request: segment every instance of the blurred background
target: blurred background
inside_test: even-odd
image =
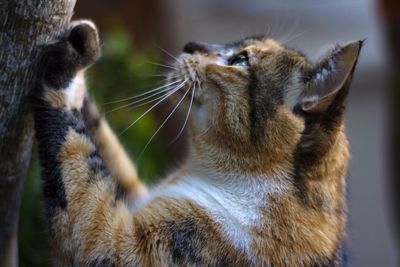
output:
[[[137,94],[160,85],[162,78],[158,77],[169,69],[153,63],[171,63],[172,59],[165,50],[176,56],[187,41],[201,41],[213,43],[221,43],[235,40],[251,34],[267,33],[289,46],[303,51],[314,60],[333,44],[356,39],[366,39],[351,91],[346,119],[352,154],[348,178],[349,232],[349,266],[367,267],[372,266],[398,266],[399,249],[396,245],[395,200],[398,196],[395,192],[398,176],[391,175],[390,170],[395,170],[398,150],[390,141],[397,128],[395,107],[398,102],[392,101],[399,78],[395,73],[400,63],[394,59],[399,57],[400,42],[399,19],[400,9],[396,0],[345,0],[327,1],[305,0],[298,1],[282,0],[271,1],[267,0],[172,0],[168,1],[156,0],[78,0],[75,10],[75,18],[90,18],[99,26],[103,45],[103,58],[89,73],[88,81],[91,93],[117,133],[121,132],[147,109],[143,108],[121,107],[128,102],[107,103]],[[174,115],[141,155],[143,148],[171,110],[171,105],[167,103],[159,106],[120,136],[123,143],[134,159],[141,154],[139,169],[141,175],[149,184],[153,183],[180,163],[186,152],[186,138],[184,133],[174,144],[168,145],[178,133],[185,117],[184,113]],[[51,258],[42,209],[38,163],[35,155],[32,160],[30,174],[26,182],[22,205],[19,230],[20,266],[50,266]]]

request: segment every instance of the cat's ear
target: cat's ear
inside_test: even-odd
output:
[[[348,90],[352,77],[353,72],[355,68],[363,42],[364,41],[354,41],[341,46],[337,46],[327,53],[325,57],[314,65],[310,72],[305,86],[305,90],[302,92],[298,103],[303,111],[325,111],[341,90]]]

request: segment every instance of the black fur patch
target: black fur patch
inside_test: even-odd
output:
[[[115,184],[115,200],[125,200],[125,199],[127,195],[126,189],[119,183],[117,181]]]
[[[36,136],[38,140],[39,153],[39,157],[42,167],[42,172],[43,190],[45,201],[46,214],[50,222],[55,215],[58,209],[65,210],[67,206],[64,184],[62,177],[61,162],[57,159],[63,144],[64,144],[66,135],[70,127],[79,132],[84,131],[84,125],[81,119],[74,114],[74,112],[69,112],[65,110],[53,108],[42,101],[40,104],[36,105],[35,112],[35,124]]]
[[[62,41],[46,47],[43,51],[41,58],[41,65],[45,67],[41,75],[40,80],[44,82],[47,85],[55,89],[63,89],[67,87],[75,75],[78,70],[78,55],[69,43],[65,41]]]
[[[111,174],[105,165],[102,158],[97,150],[95,150],[95,151],[91,153],[87,159],[87,162],[91,172],[94,174],[100,173],[102,177],[106,177],[111,175]]]
[[[90,171],[91,175],[89,175],[89,182],[93,181],[94,177],[101,177],[101,179],[108,179],[110,182],[110,186],[115,188],[114,190],[115,200],[121,200],[125,199],[126,195],[126,191],[122,185],[111,177],[111,173],[107,167],[106,166],[101,156],[98,151],[99,150],[95,150],[87,159],[87,161]],[[99,176],[96,175],[99,174]]]
[[[267,120],[273,118],[276,112],[277,106],[283,103],[283,94],[279,85],[275,84],[271,81],[268,81],[268,77],[259,77],[255,70],[250,67],[250,81],[248,86],[248,90],[249,98],[248,98],[250,109],[249,115],[250,125],[250,137],[253,144],[260,142],[265,135],[267,124]]]
[[[104,163],[104,161],[98,151],[99,150],[96,150],[92,153],[91,153],[87,159],[87,162],[90,170],[89,181],[89,182],[93,182],[94,177],[101,177],[101,179],[106,179],[110,181],[110,186],[115,188],[114,190],[115,200],[124,200],[126,196],[127,196],[126,191],[122,185],[117,181],[116,181],[111,177],[111,173]]]
[[[99,127],[102,116],[98,110],[95,104],[91,98],[87,96],[86,96],[83,103],[82,110],[83,118],[84,120],[89,133],[93,134],[98,128]]]
[[[205,44],[193,42],[190,42],[186,44],[183,49],[183,52],[191,54],[194,54],[195,52],[206,53],[212,50],[210,46]]]
[[[167,222],[167,229],[171,237],[170,241],[170,245],[172,252],[173,263],[180,265],[188,263],[201,266],[202,262],[200,255],[202,248],[201,246],[205,240],[206,236],[203,235],[205,234],[200,232],[194,218],[187,217],[184,221],[180,222]]]
[[[257,100],[259,93],[260,95],[260,90],[259,86],[260,86],[258,78],[254,72],[255,71],[250,71],[250,80],[248,88],[249,98],[248,97],[250,109],[249,118],[251,124],[250,127],[250,137],[253,143],[257,143],[261,136],[263,136],[265,131],[264,120],[265,117],[262,112],[263,108],[259,108],[259,104]]]
[[[107,259],[97,259],[89,263],[88,267],[115,267],[116,265],[111,259],[105,258]]]

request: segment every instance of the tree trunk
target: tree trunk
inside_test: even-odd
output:
[[[24,179],[28,170],[31,152],[33,129],[33,122],[29,105],[29,97],[30,91],[34,86],[39,52],[44,44],[53,38],[70,20],[76,0],[0,0],[0,16],[1,20],[0,27],[0,266],[17,266],[17,230],[20,202],[23,189]]]

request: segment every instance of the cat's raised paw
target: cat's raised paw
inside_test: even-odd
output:
[[[69,32],[66,38],[80,57],[81,64],[86,65],[92,64],[99,58],[100,54],[99,38],[97,29],[94,23],[88,20],[79,20],[71,22],[69,29]]]
[[[44,82],[53,88],[64,88],[78,72],[87,68],[94,63],[100,57],[100,49],[98,33],[96,27],[93,22],[86,20],[73,21],[68,28],[57,41],[45,47],[42,58],[43,62],[42,63],[43,69],[42,73]]]

